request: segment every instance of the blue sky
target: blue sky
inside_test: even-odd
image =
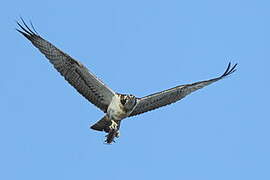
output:
[[[128,179],[132,180],[139,179],[232,180],[270,179],[269,110],[270,23],[270,1],[235,1],[231,0],[221,1],[138,0],[134,1],[115,0],[89,1],[18,1],[11,0],[2,2],[0,14],[1,20],[1,65],[0,140],[1,144],[0,153],[0,179],[16,180],[21,179],[110,179],[115,180]],[[176,104],[126,120],[122,123],[121,136],[114,145],[103,145],[104,134],[90,130],[89,126],[102,117],[103,113],[77,93],[53,68],[41,53],[34,48],[27,40],[15,31],[16,23],[20,16],[33,22],[39,34],[73,57],[79,60],[114,90],[121,93],[131,93],[139,97],[178,85],[216,77],[224,71],[229,61],[239,63],[238,71],[229,77],[192,94]]]

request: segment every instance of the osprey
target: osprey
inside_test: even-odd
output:
[[[57,71],[83,96],[89,101],[100,109],[105,113],[104,117],[89,128],[99,131],[104,131],[107,133],[105,142],[109,144],[114,143],[114,138],[120,136],[119,130],[121,121],[125,118],[141,114],[175,102],[180,100],[192,92],[202,88],[224,78],[236,71],[237,64],[231,66],[231,62],[223,74],[219,77],[204,81],[202,81],[190,84],[181,85],[140,98],[130,94],[122,94],[115,92],[107,86],[84,66],[78,61],[74,59],[67,54],[63,52],[52,44],[41,37],[36,31],[31,23],[31,30],[21,17],[22,24],[16,22],[21,29],[15,29],[29,40],[40,52],[44,54]]]

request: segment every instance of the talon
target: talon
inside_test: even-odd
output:
[[[115,130],[117,130],[118,126],[118,124],[114,121],[113,120],[111,121],[112,123],[109,127],[110,131]]]

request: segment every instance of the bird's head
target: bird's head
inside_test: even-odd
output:
[[[121,103],[127,111],[129,111],[133,109],[136,104],[137,100],[137,98],[133,95],[120,95],[120,101]]]

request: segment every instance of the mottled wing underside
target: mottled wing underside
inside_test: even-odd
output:
[[[78,61],[77,61],[59,49],[49,42],[47,41],[37,34],[32,24],[32,30],[27,26],[23,19],[21,19],[23,24],[17,23],[20,28],[16,30],[26,37],[35,47],[39,49],[53,65],[62,76],[81,94],[88,100],[92,103],[98,107],[105,113],[109,104],[111,100],[115,93],[85,67]]]
[[[219,77],[204,81],[196,82],[196,83],[177,86],[173,88],[156,93],[147,96],[142,98],[138,98],[138,103],[133,111],[130,115],[130,116],[134,116],[142,113],[156,109],[160,107],[165,106],[178,101],[185,97],[187,95],[210,84],[222,79],[227,76],[235,72],[237,64],[233,65],[233,67],[231,67],[231,63],[230,62],[225,72]]]

